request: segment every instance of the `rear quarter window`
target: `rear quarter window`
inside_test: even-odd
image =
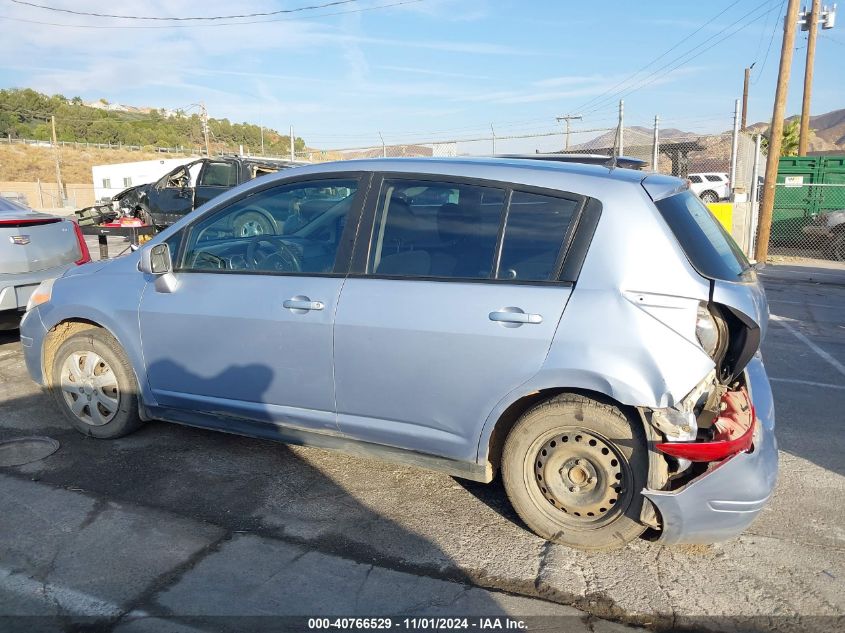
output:
[[[697,196],[688,190],[655,202],[657,208],[680,244],[689,260],[699,273],[708,278],[735,281],[745,273],[750,267],[748,260],[730,235]]]
[[[584,200],[563,198],[524,192],[514,191],[508,211],[503,243],[497,278],[509,280],[532,281],[551,281],[556,279],[562,250],[566,245],[566,238],[573,220]]]

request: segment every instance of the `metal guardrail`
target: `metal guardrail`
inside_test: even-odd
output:
[[[58,141],[59,147],[69,147],[99,149],[116,149],[130,151],[147,151],[165,153],[198,153],[199,147],[166,147],[130,145],[119,143],[114,144],[110,143],[96,143],[81,141]],[[13,138],[7,137],[4,142],[11,145],[18,144],[42,147],[53,147],[52,141],[46,140]]]

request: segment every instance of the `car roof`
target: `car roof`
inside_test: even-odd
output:
[[[687,187],[687,182],[679,178],[622,168],[610,168],[606,166],[543,160],[513,159],[482,157],[450,157],[446,158],[378,158],[337,161],[301,166],[261,178],[265,185],[297,176],[342,174],[352,172],[380,172],[412,175],[417,174],[495,181],[575,193],[601,199],[610,196],[615,191],[621,195],[632,186],[642,185],[651,197],[656,200]]]
[[[602,165],[606,166],[614,157],[602,154],[572,153],[536,153],[534,154],[499,154],[492,157],[497,158],[535,160],[541,160],[563,162],[569,162]],[[620,167],[636,169],[641,169],[645,166],[646,161],[638,158],[626,156],[620,156],[616,158],[616,166]]]
[[[520,158],[476,157],[451,157],[447,158],[387,158],[357,159],[321,163],[297,167],[297,172],[324,173],[351,171],[373,171],[403,173],[422,173],[464,175],[471,177],[473,173],[484,172],[487,176],[479,176],[487,179],[520,182],[527,175],[533,173],[568,175],[624,182],[641,182],[644,177],[643,172],[622,168],[610,168],[605,166],[580,163]]]

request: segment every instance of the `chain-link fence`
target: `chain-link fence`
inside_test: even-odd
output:
[[[792,184],[787,177],[787,183],[776,183],[769,249],[770,255],[845,261],[845,184]]]
[[[716,187],[719,200],[729,196],[728,180],[731,167],[732,133],[712,134],[680,133],[674,130],[665,133],[639,126],[632,126],[621,129],[617,127],[572,130],[568,132],[554,131],[514,135],[493,135],[445,140],[435,139],[423,141],[398,143],[382,142],[378,144],[354,147],[327,149],[308,148],[296,153],[297,159],[309,162],[319,162],[367,158],[440,157],[547,154],[552,153],[566,154],[621,155],[641,159],[646,169],[688,178],[691,174],[722,174],[721,187]]]

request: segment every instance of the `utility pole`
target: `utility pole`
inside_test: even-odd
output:
[[[202,124],[202,129],[205,143],[206,155],[210,157],[209,132],[208,113],[204,102],[201,102],[200,104]]]
[[[260,128],[260,136],[261,150],[261,154],[263,157],[265,153],[264,138],[264,134],[263,125],[261,125]]]
[[[565,121],[565,150],[569,150],[570,146],[570,126],[571,120],[582,120],[582,115],[574,115],[569,114],[557,117],[556,116],[556,121],[560,122],[561,121]]]
[[[742,100],[741,130],[745,130],[747,122],[748,95],[751,71],[756,63],[755,61],[751,66],[745,68],[744,73],[743,95]]]
[[[785,108],[792,63],[798,14],[798,0],[789,0],[785,21],[777,84],[771,125],[769,131],[769,143],[762,200],[759,213],[757,242],[755,249],[755,259],[760,263],[765,263],[767,259],[775,194],[775,187],[781,150]]]
[[[491,127],[492,139],[492,155],[495,156],[496,154],[496,139],[495,130],[492,122],[490,126]]]
[[[735,106],[733,123],[731,152],[730,165],[730,186],[731,192],[736,186],[737,167],[738,151],[738,142],[740,126],[739,116],[740,106],[740,101],[738,98],[735,102]]]
[[[60,163],[60,154],[57,139],[55,119],[55,115],[51,115],[52,139],[52,143],[54,148],[54,152],[56,172],[56,177],[58,194],[63,206],[66,200],[66,198],[62,181]]]
[[[816,44],[819,18],[821,6],[821,0],[813,0],[809,15],[805,10],[802,14],[803,21],[801,30],[808,30],[807,50],[803,90],[802,109],[800,120],[800,131],[798,156],[806,156],[809,147],[810,129],[809,131],[810,108]]]
[[[762,134],[755,134],[755,150],[752,174],[751,191],[750,199],[752,204],[752,210],[755,206],[759,208],[759,177]],[[754,242],[757,231],[756,221],[756,217],[753,213],[750,220],[747,234],[748,238],[748,243],[745,251],[749,257],[753,257],[754,249]]]
[[[378,134],[381,141],[382,147],[382,157],[385,158],[387,157],[386,146],[384,139],[381,132],[379,130]]]
[[[654,123],[653,138],[652,170],[655,172],[659,172],[659,116],[655,115]]]
[[[289,129],[289,147],[290,161],[293,162],[295,161],[295,142],[294,129],[292,124]]]
[[[617,156],[622,156],[624,153],[624,100],[620,99],[619,103],[618,126],[618,151]]]

